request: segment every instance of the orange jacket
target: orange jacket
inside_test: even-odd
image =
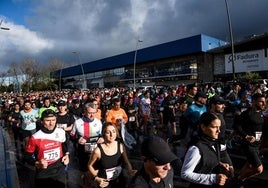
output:
[[[128,119],[128,117],[125,111],[123,110],[125,109],[119,108],[121,109],[117,110],[112,109],[107,111],[106,116],[106,122],[110,122],[115,125],[119,126],[120,125],[117,120],[119,119],[123,119],[124,120],[124,124],[127,123]]]

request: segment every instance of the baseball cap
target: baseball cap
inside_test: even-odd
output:
[[[58,104],[56,105],[61,106],[65,106],[66,104],[67,103],[63,100],[58,101]]]
[[[217,95],[215,95],[210,99],[210,103],[213,104],[225,104],[226,102],[223,98]]]
[[[43,111],[41,115],[41,119],[43,120],[43,119],[48,117],[52,117],[56,116],[55,110],[54,112],[52,109],[47,109]]]
[[[78,99],[74,99],[73,98],[72,103],[77,104],[81,103],[80,102],[80,100]]]
[[[150,136],[143,141],[141,148],[141,154],[148,159],[152,159],[156,164],[157,165],[164,165],[178,159],[176,155],[172,152],[168,144],[162,138],[155,136]]]
[[[241,94],[241,96],[247,95],[249,92],[248,90],[244,90]]]

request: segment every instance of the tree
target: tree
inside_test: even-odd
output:
[[[32,82],[37,83],[38,81],[38,77],[40,74],[40,70],[42,70],[38,67],[40,67],[35,60],[35,59],[30,58],[25,58],[21,64],[20,68],[21,72],[23,75],[25,79],[26,80],[24,80],[27,87],[27,92],[29,92],[32,84],[34,83]]]
[[[19,92],[20,88],[20,85],[19,76],[21,73],[20,74],[19,64],[16,62],[12,62],[9,66],[8,72],[9,76],[15,78],[16,82],[12,84],[16,87],[14,87],[14,92]]]
[[[1,87],[3,85],[6,79],[7,75],[7,73],[6,72],[2,72],[0,75],[1,78],[0,83]]]
[[[53,73],[51,74],[55,73],[55,71],[63,69],[66,65],[65,63],[55,58],[53,59],[51,59],[48,63],[48,68],[47,72],[49,73]],[[58,89],[61,89],[62,87],[62,78],[61,80],[60,76],[58,80],[51,80],[54,81],[54,85],[56,84]],[[50,78],[55,78],[55,75],[50,75]]]
[[[254,82],[258,80],[259,78],[260,80],[260,76],[259,73],[253,72],[246,72],[246,79],[251,82]]]

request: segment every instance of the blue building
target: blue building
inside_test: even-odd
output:
[[[54,73],[55,78],[62,80],[62,88],[69,87],[78,88],[82,88],[85,80],[87,88],[96,87],[103,87],[122,86],[137,87],[141,85],[157,84],[162,85],[176,85],[180,83],[201,82],[213,81],[213,64],[207,53],[210,50],[224,46],[227,42],[202,34],[153,46],[106,58],[59,70]]]

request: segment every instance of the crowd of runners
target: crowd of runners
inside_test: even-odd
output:
[[[154,86],[146,90],[138,89],[134,90],[127,88],[98,88],[86,90],[43,91],[24,93],[0,93],[0,113],[2,126],[13,131],[15,146],[22,150],[24,161],[33,165],[37,170],[36,185],[49,185],[62,182],[55,171],[66,167],[69,162],[69,157],[77,157],[79,162],[79,168],[83,173],[82,181],[84,186],[114,187],[118,186],[123,187],[128,185],[121,176],[122,167],[118,163],[123,163],[129,174],[135,180],[129,185],[133,187],[138,186],[137,176],[141,173],[133,168],[128,159],[129,155],[139,149],[145,140],[153,136],[163,139],[154,141],[165,149],[162,140],[169,146],[176,143],[180,149],[175,154],[176,158],[164,159],[152,151],[146,156],[149,149],[140,152],[144,160],[144,169],[146,166],[148,157],[154,157],[156,167],[162,165],[164,170],[171,171],[172,166],[166,165],[175,160],[179,160],[183,163],[180,172],[173,172],[190,182],[192,186],[206,185],[233,186],[240,186],[249,178],[262,173],[263,167],[258,154],[266,145],[267,132],[266,128],[266,113],[267,88],[265,84],[251,83],[232,83],[227,85],[219,84],[203,84],[194,83],[186,85],[182,83],[175,87],[160,87]],[[228,148],[232,148],[232,139],[237,137],[241,139],[242,149],[246,154],[247,162],[237,175],[234,170],[232,162],[228,154]],[[62,145],[47,149],[43,146],[51,143],[42,143],[41,139],[47,139],[47,133],[62,138]],[[207,140],[210,136],[219,146],[214,148],[218,156],[203,155],[202,152],[209,152],[204,143],[213,143]],[[227,115],[233,118],[231,126],[227,127],[224,119]],[[119,157],[111,159],[107,153],[115,155],[118,151]],[[217,171],[213,170],[218,164],[222,164],[221,170]],[[226,129],[232,129],[232,135],[225,135]],[[110,140],[114,133],[116,142]],[[55,132],[56,128],[64,131]],[[99,162],[96,168],[96,161],[105,161]],[[55,127],[51,126],[55,120]],[[207,163],[208,159],[214,163]],[[158,148],[157,153],[161,153],[160,149]],[[58,142],[58,137],[53,143]],[[213,137],[213,130],[216,137]],[[117,163],[111,166],[112,162]],[[163,185],[159,187],[167,187]]]

